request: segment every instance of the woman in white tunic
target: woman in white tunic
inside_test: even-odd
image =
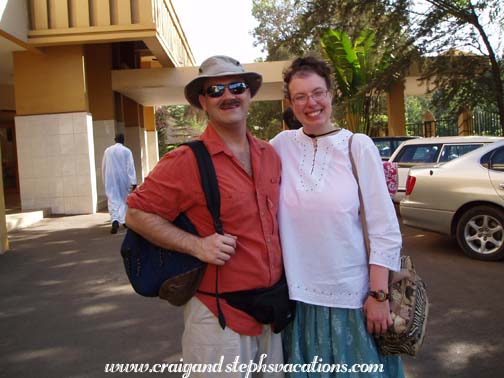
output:
[[[115,139],[116,143],[105,150],[102,162],[102,175],[104,182],[106,195],[108,200],[108,210],[110,214],[112,224],[111,233],[115,234],[120,224],[124,224],[127,207],[126,200],[130,190],[136,186],[136,175],[132,153],[128,148],[124,146],[124,135],[118,134]]]
[[[339,373],[309,372],[292,372],[291,377],[335,377],[398,378],[404,376],[401,359],[397,356],[384,356],[378,353],[372,333],[384,333],[392,323],[387,295],[388,289],[387,281],[389,270],[400,270],[400,250],[402,241],[396,214],[386,186],[382,163],[377,149],[368,135],[356,134],[352,142],[352,151],[359,174],[366,212],[372,254],[368,263],[359,216],[358,187],[353,175],[349,157],[348,142],[352,132],[337,128],[331,123],[332,101],[331,71],[326,62],[312,57],[297,58],[284,73],[285,95],[303,128],[281,132],[271,142],[282,160],[282,179],[280,191],[279,225],[286,275],[291,299],[296,301],[296,317],[284,334],[284,351],[287,364],[309,364],[317,357],[320,364],[344,364],[349,371]],[[384,364],[381,372],[349,373],[354,364]]]

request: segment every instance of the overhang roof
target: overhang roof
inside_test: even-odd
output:
[[[198,67],[181,67],[177,68],[158,68],[127,70],[112,70],[112,89],[145,106],[188,104],[184,96],[184,86],[198,74]],[[263,75],[263,85],[254,99],[259,101],[278,100],[283,99],[282,84],[282,71],[289,65],[291,61],[276,61],[272,62],[265,62],[244,64],[245,71],[254,71]],[[427,85],[418,85],[417,76],[408,76],[405,81],[405,95],[421,95],[426,93]]]
[[[198,72],[198,67],[182,67],[178,68],[160,68],[125,70],[116,70],[112,71],[112,89],[124,95],[145,106],[165,105],[188,104],[184,96],[184,88],[187,83],[197,76]],[[254,100],[264,101],[271,100],[279,100],[283,98],[282,89],[282,70],[289,65],[291,61],[277,61],[275,62],[267,62],[244,64],[245,71],[254,71],[260,73],[263,77],[263,82],[262,86]]]

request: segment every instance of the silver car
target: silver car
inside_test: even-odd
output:
[[[479,148],[447,163],[426,167],[414,167],[409,170],[406,186],[406,196],[400,203],[400,214],[405,225],[436,232],[456,237],[458,244],[469,257],[481,260],[497,260],[504,259],[504,141],[499,141]]]
[[[388,162],[397,163],[398,169],[398,187],[397,192],[393,197],[394,202],[399,203],[404,196],[406,180],[408,175],[409,168],[416,166],[429,164],[430,165],[447,162],[465,154],[488,143],[492,143],[500,140],[504,140],[502,137],[478,136],[451,136],[447,137],[439,137],[421,138],[404,141],[394,152]]]

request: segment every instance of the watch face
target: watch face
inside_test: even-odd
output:
[[[388,294],[383,291],[384,290],[380,290],[378,291],[370,291],[369,294],[370,295],[376,299],[377,301],[382,302],[388,299]]]

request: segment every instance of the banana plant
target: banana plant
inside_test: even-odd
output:
[[[353,44],[345,31],[328,29],[321,38],[321,44],[324,52],[332,64],[338,91],[339,100],[343,102],[347,127],[353,131],[366,132],[362,122],[363,117],[369,119],[369,109],[371,98],[373,80],[390,65],[393,56],[385,50],[379,54],[375,41],[375,32],[369,29],[363,29]]]

